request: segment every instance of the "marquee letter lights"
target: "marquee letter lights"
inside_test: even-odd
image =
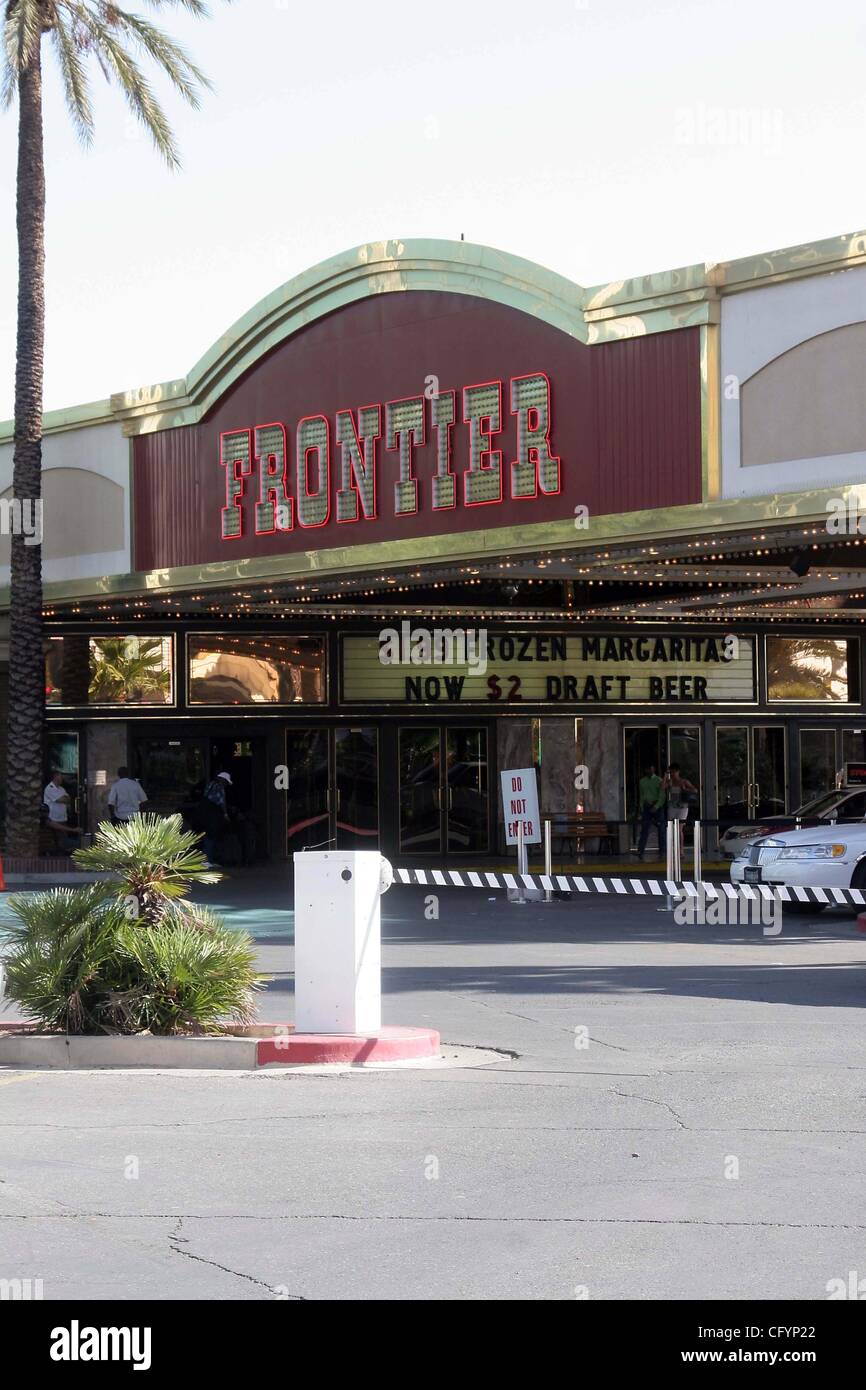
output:
[[[550,382],[544,373],[536,374],[511,379],[511,413],[517,415],[518,459],[511,464],[511,495],[515,498],[536,498],[540,489],[542,494],[557,494],[560,490],[560,458],[552,455],[550,448]]]
[[[298,424],[296,444],[298,521],[302,527],[318,527],[326,524],[330,515],[330,434],[328,421],[323,415],[303,418]],[[316,485],[313,491],[310,487],[310,454],[315,454],[316,466]]]
[[[384,403],[371,405],[303,417],[298,423],[294,444],[285,424],[279,421],[219,433],[219,462],[225,472],[220,524],[222,540],[241,539],[251,524],[256,537],[337,524],[379,519],[378,469],[384,420],[384,447],[398,454],[399,474],[394,484],[392,514],[390,489],[386,489],[385,512],[396,517],[416,515],[423,508],[434,511],[501,503],[506,499],[539,499],[562,492],[562,462],[552,440],[552,388],[548,376],[540,370],[508,380],[510,415],[503,419],[503,381],[493,380],[433,394],[428,388],[439,379],[429,378],[424,393]],[[516,458],[505,469],[503,435],[505,424],[516,438]],[[340,456],[331,484],[331,422]],[[459,498],[455,448],[462,468],[462,493]],[[427,440],[427,399],[434,438]],[[428,444],[435,444],[435,472],[432,451],[421,453]],[[462,397],[462,416],[458,418],[458,391]],[[468,447],[468,465],[463,465],[463,449]],[[332,485],[336,514],[332,518]]]
[[[362,407],[358,412],[359,427],[356,431],[353,412],[349,410],[338,411],[336,418],[336,437],[342,452],[342,486],[337,494],[337,522],[354,522],[359,520],[359,499],[361,513],[366,520],[376,518],[376,441],[381,437],[381,409],[379,405]]]
[[[436,473],[432,480],[433,510],[456,508],[456,478],[451,470],[452,454],[452,428],[456,419],[456,395],[454,391],[434,395],[432,399],[432,421],[436,430],[437,448],[437,460]]]
[[[483,505],[502,501],[502,451],[492,449],[492,436],[502,429],[501,382],[497,381],[465,387],[463,391],[463,418],[470,428],[469,467],[463,475],[463,499],[466,506]]]
[[[399,479],[394,488],[394,515],[408,515],[418,512],[418,484],[413,474],[413,453],[415,445],[422,446],[426,441],[424,396],[419,396],[386,403],[386,443],[389,450],[399,448]]]
[[[259,500],[255,507],[255,534],[271,534],[277,531],[288,531],[294,528],[294,503],[287,487],[287,468],[288,464],[285,426],[280,422],[256,427],[254,433],[255,455],[258,464],[259,478]]]
[[[226,503],[221,510],[221,536],[223,540],[240,538],[243,533],[243,513],[238,501],[243,495],[245,486],[244,479],[252,473],[251,431],[247,429],[220,433],[220,465],[226,469],[225,491]]]

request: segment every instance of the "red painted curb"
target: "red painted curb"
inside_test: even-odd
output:
[[[363,1064],[422,1059],[436,1057],[440,1049],[440,1034],[431,1028],[385,1027],[371,1035],[292,1034],[278,1039],[260,1040],[257,1045],[257,1066],[284,1065]]]

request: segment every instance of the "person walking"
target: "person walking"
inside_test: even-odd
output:
[[[227,787],[232,785],[231,775],[224,771],[219,773],[206,786],[198,811],[198,822],[204,833],[203,850],[209,866],[218,867],[217,848],[219,838],[228,825]]]
[[[138,780],[130,778],[128,768],[123,765],[117,769],[117,780],[113,783],[108,795],[108,804],[113,824],[126,824],[138,814],[141,807],[148,799]]]
[[[665,793],[662,779],[656,772],[655,766],[651,764],[645,767],[644,776],[640,779],[638,801],[641,818],[641,825],[637,850],[637,858],[642,861],[651,828],[655,827],[660,855],[664,855],[664,821]]]

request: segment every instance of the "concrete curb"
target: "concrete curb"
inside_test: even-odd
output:
[[[102,1069],[162,1069],[253,1070],[257,1067],[256,1054],[259,1039],[238,1037],[100,1037],[10,1033],[4,1030],[0,1035],[0,1067],[55,1070]]]
[[[369,1035],[290,1034],[258,1042],[257,1065],[359,1065],[428,1060],[440,1054],[440,1034],[433,1029],[402,1027],[385,1027]]]
[[[212,1070],[253,1071],[262,1068],[321,1066],[361,1067],[432,1062],[441,1056],[439,1032],[429,1029],[389,1027],[367,1036],[296,1034],[292,1025],[255,1025],[247,1030],[234,1030],[234,1035],[190,1037],[130,1036],[71,1036],[39,1033],[28,1023],[0,1023],[0,1068],[62,1070]]]

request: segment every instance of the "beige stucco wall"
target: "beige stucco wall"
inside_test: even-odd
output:
[[[806,458],[818,458],[858,452],[866,446],[866,323],[859,322],[813,337],[771,361],[741,387],[741,414],[742,466],[753,466]]]
[[[46,582],[124,574],[130,571],[130,445],[116,422],[107,422],[51,433],[43,439],[43,577]],[[13,445],[9,441],[0,445],[0,498],[11,497]],[[0,586],[9,583],[10,536],[0,533]]]
[[[124,490],[111,479],[81,469],[55,468],[44,471],[42,492],[44,540],[43,545],[43,561],[85,557],[123,549],[125,540]],[[11,538],[0,533],[0,566],[8,566],[10,562]],[[11,498],[11,488],[7,488],[0,496]]]

